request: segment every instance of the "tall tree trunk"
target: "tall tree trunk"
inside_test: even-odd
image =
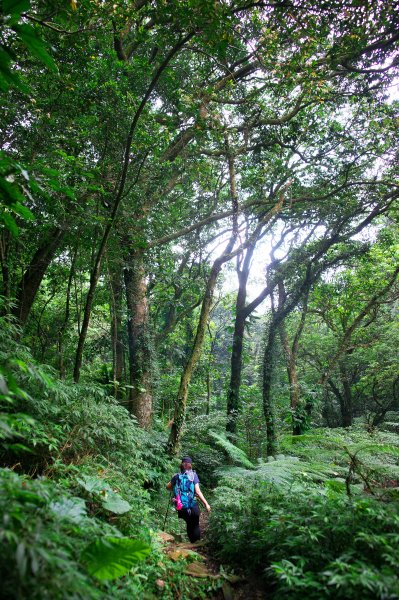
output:
[[[260,228],[257,235],[251,236],[251,240],[247,247],[247,251],[242,262],[242,269],[237,261],[237,271],[239,286],[236,302],[236,308],[231,360],[231,371],[229,387],[227,399],[227,414],[226,431],[232,434],[236,432],[240,403],[239,398],[241,382],[242,363],[243,343],[246,320],[256,309],[271,292],[271,286],[267,284],[256,298],[246,305],[247,288],[247,284],[250,272],[250,266],[257,241],[266,233],[266,228],[263,232]],[[284,201],[284,190],[280,194],[279,200],[271,213],[275,213],[279,211]],[[283,230],[279,241],[275,245],[272,254],[283,244],[286,234]],[[267,268],[268,270],[280,261],[273,259],[271,263]]]
[[[150,339],[148,328],[148,307],[146,273],[143,255],[136,253],[129,261],[129,268],[124,269],[124,276],[128,316],[128,337],[130,384],[128,409],[137,419],[140,426],[146,428],[150,426],[152,414],[151,358]]]
[[[113,380],[115,383],[115,396],[119,397],[119,385],[122,380],[123,368],[123,352],[122,329],[122,309],[123,287],[123,281],[122,264],[120,262],[109,269],[109,277],[111,293],[111,336],[112,344],[113,366]]]
[[[346,428],[352,426],[353,416],[353,401],[352,394],[350,377],[347,369],[342,361],[340,361],[339,366],[340,376],[342,384],[343,393],[341,397],[342,397],[342,402],[340,403],[342,423],[342,427]]]
[[[71,297],[72,283],[75,273],[76,264],[78,252],[77,247],[76,247],[73,253],[67,287],[66,298],[66,303],[65,308],[64,319],[58,333],[58,343],[59,365],[60,378],[62,379],[65,378],[64,347],[64,339],[66,330],[69,322],[70,312],[70,301]]]
[[[16,305],[13,312],[22,326],[26,324],[28,317],[37,293],[46,272],[49,266],[61,244],[66,232],[64,228],[54,228],[35,253],[27,269],[18,285],[16,297]]]
[[[4,305],[1,311],[5,314],[9,314],[10,310],[11,293],[10,270],[9,266],[10,246],[12,237],[10,232],[8,230],[1,232],[0,241],[0,258],[2,278],[2,289],[1,293],[4,299]]]
[[[275,420],[273,403],[271,395],[272,378],[274,369],[275,357],[276,336],[278,331],[278,320],[273,316],[270,325],[263,360],[263,408],[266,424],[267,443],[266,448],[267,456],[272,456],[276,454],[277,450],[277,441]]]
[[[200,357],[207,324],[208,320],[217,279],[223,264],[218,258],[213,265],[208,280],[194,342],[192,348],[181,377],[180,384],[175,404],[174,416],[168,443],[168,452],[172,455],[176,454],[179,448],[182,431],[185,419],[187,401],[189,386],[194,369]]]
[[[231,258],[231,253],[238,235],[238,198],[234,158],[230,151],[228,138],[225,134],[225,145],[229,171],[230,192],[234,214],[233,215],[232,233],[228,242],[223,252],[219,258],[215,260],[212,266],[208,280],[202,305],[194,343],[183,372],[175,404],[174,416],[168,443],[168,452],[172,455],[176,454],[179,448],[181,436],[185,419],[187,401],[190,381],[196,365],[200,357],[209,316],[211,308],[214,290],[216,285],[218,276],[224,263]]]
[[[174,417],[167,446],[168,452],[172,455],[176,454],[179,447],[182,430],[184,424],[189,384],[195,367],[200,356],[205,332],[218,275],[224,263],[230,260],[255,243],[266,224],[271,222],[273,218],[280,210],[284,201],[284,192],[281,192],[279,199],[273,207],[263,215],[253,232],[246,241],[233,251],[238,234],[238,199],[234,163],[234,159],[229,149],[227,137],[225,137],[226,147],[226,155],[228,159],[230,186],[230,191],[233,209],[233,219],[232,234],[225,249],[219,258],[214,261],[208,280],[195,339],[193,346],[181,378],[179,389],[175,403]]]
[[[299,342],[305,323],[307,311],[307,293],[301,315],[301,319],[293,340],[292,345],[290,344],[286,330],[284,320],[280,326],[280,336],[286,361],[286,365],[290,394],[290,405],[293,422],[293,435],[301,435],[303,432],[304,416],[300,410],[300,399],[301,391],[297,371],[297,359]],[[307,413],[309,409],[309,403],[304,408]]]
[[[210,369],[208,367],[206,375],[206,386],[207,390],[206,405],[205,413],[208,417],[210,413],[210,408],[212,392],[211,379]]]
[[[298,380],[296,365],[296,357],[295,357],[289,342],[287,334],[283,323],[280,327],[280,336],[286,361],[286,367],[289,385],[290,401],[290,405],[293,422],[293,435],[301,435],[301,426],[297,416],[300,394],[300,388]]]
[[[227,414],[226,431],[232,434],[236,434],[237,420],[239,412],[239,398],[241,382],[242,364],[243,342],[247,314],[245,310],[247,290],[247,284],[250,271],[250,266],[255,246],[254,244],[248,247],[242,262],[242,270],[237,258],[237,274],[239,283],[239,287],[236,300],[236,308],[231,359],[231,367],[229,387],[227,397]]]
[[[205,412],[207,416],[210,414],[210,410],[212,393],[212,380],[211,375],[212,367],[214,363],[214,352],[217,339],[217,331],[214,337],[208,322],[208,333],[210,340],[210,347],[208,355],[208,360],[206,372],[206,386],[207,392]]]

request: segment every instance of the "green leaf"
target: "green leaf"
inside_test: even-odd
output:
[[[14,237],[17,237],[19,233],[19,230],[14,218],[8,213],[4,213],[0,216],[3,221],[6,227],[11,233]]]
[[[28,490],[22,489],[17,490],[13,494],[14,497],[20,501],[40,506],[46,503],[44,498],[35,493]]]
[[[82,498],[76,497],[70,497],[72,498],[64,497],[66,498],[61,498],[61,500],[57,502],[51,502],[49,506],[50,510],[60,518],[66,518],[76,523],[81,522],[86,516],[86,507],[85,502]]]
[[[23,205],[19,203],[17,203],[13,205],[12,204],[11,208],[14,212],[18,214],[22,217],[27,220],[35,220],[35,216],[34,215],[30,210],[30,209]]]
[[[12,444],[6,444],[7,450],[12,452],[19,453],[23,452],[32,453],[33,455],[33,450],[29,448],[23,444],[19,443],[16,443]],[[15,436],[15,431],[14,434]]]
[[[106,496],[102,504],[105,509],[116,514],[123,514],[127,512],[132,508],[130,504],[126,501],[118,494],[112,491],[106,495]]]
[[[45,44],[38,36],[31,25],[23,24],[13,26],[14,31],[16,32],[32,54],[47,66],[51,70],[57,72],[57,67],[53,59],[47,51]]]
[[[12,58],[10,54],[3,47],[0,51],[0,90],[7,91],[12,84],[18,86],[19,80],[17,73],[11,73],[10,66],[12,62]]]
[[[96,540],[89,545],[82,553],[82,559],[91,575],[101,580],[112,580],[128,573],[133,566],[138,562],[144,560],[152,548],[140,541],[127,538],[116,538],[110,537]]]
[[[28,11],[30,8],[30,0],[3,0],[2,5],[2,10],[5,15],[10,15],[13,17],[19,17],[24,12]]]
[[[244,451],[237,447],[228,440],[223,436],[211,430],[208,434],[218,448],[225,452],[228,457],[236,464],[244,466],[249,469],[253,469],[254,467],[253,463],[249,460]]]
[[[96,493],[100,494],[104,492],[111,492],[112,490],[109,484],[102,479],[90,476],[83,476],[82,478],[78,478],[77,481],[87,492],[92,493]]]
[[[0,178],[0,186],[1,194],[7,204],[11,204],[23,202],[25,199],[19,190],[17,186],[12,183],[8,182],[5,178]]]

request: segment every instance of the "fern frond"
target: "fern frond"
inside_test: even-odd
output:
[[[265,462],[249,470],[241,467],[233,466],[222,467],[217,470],[217,476],[232,487],[236,486],[239,488],[248,485],[255,488],[260,483],[271,484],[280,487],[286,488],[296,482],[306,483],[308,484],[316,482],[321,483],[329,479],[337,476],[336,469],[323,463],[312,463],[300,461],[299,458],[290,456],[283,456],[274,461]]]
[[[228,459],[230,459],[234,464],[246,467],[249,469],[255,468],[251,461],[247,457],[244,451],[239,448],[233,444],[224,436],[213,431],[210,431],[208,434],[217,447],[225,453]]]

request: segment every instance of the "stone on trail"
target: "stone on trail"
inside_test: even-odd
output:
[[[160,531],[162,532],[157,532],[157,536],[160,540],[162,542],[166,544],[175,542],[175,540],[174,536],[166,532]]]
[[[181,547],[177,547],[168,551],[167,552],[169,558],[175,562],[181,559],[191,558],[195,560],[203,560],[203,557],[194,551],[188,548]]]
[[[196,562],[188,564],[184,571],[188,575],[199,578],[206,578],[219,579],[221,575],[216,575],[209,571],[205,564]]]

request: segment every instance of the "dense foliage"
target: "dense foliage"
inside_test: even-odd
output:
[[[178,593],[200,598],[213,585],[208,582],[203,585],[183,576],[184,565],[171,562],[161,551],[161,545],[154,532],[161,529],[168,498],[166,494],[159,496],[158,491],[175,467],[158,449],[166,442],[165,433],[152,431],[150,435],[139,428],[128,412],[98,386],[71,385],[56,380],[51,369],[38,365],[25,347],[14,341],[14,330],[2,320],[1,357],[4,365],[1,402],[2,462],[11,466],[0,470],[1,484],[1,538],[3,549],[1,558],[2,592],[7,598],[61,598],[148,597],[159,589],[156,582],[162,577],[165,581],[164,595],[171,598]],[[119,579],[128,572],[141,574]],[[135,564],[140,563],[150,555],[144,567]]]
[[[260,464],[252,471],[237,468],[221,469],[219,486],[215,489],[215,514],[212,520],[211,536],[221,558],[259,574],[273,587],[275,598],[396,598],[399,592],[398,563],[396,548],[399,534],[397,477],[399,472],[399,440],[397,436],[383,434],[371,436],[355,430],[346,432],[336,430],[332,436],[328,431],[320,432],[319,436],[306,436],[286,449],[301,456],[278,455],[274,461]]]
[[[242,585],[241,595],[301,598],[399,598],[396,549],[398,537],[399,364],[396,349],[399,339],[398,135],[399,9],[397,0],[280,1],[200,0],[3,0],[0,9],[0,256],[0,522],[2,595],[8,598],[231,598],[231,584]],[[191,454],[212,505],[206,549],[173,561],[160,532],[163,528],[180,540],[181,532],[164,485],[177,468],[179,452]],[[211,571],[191,564],[211,560]]]

